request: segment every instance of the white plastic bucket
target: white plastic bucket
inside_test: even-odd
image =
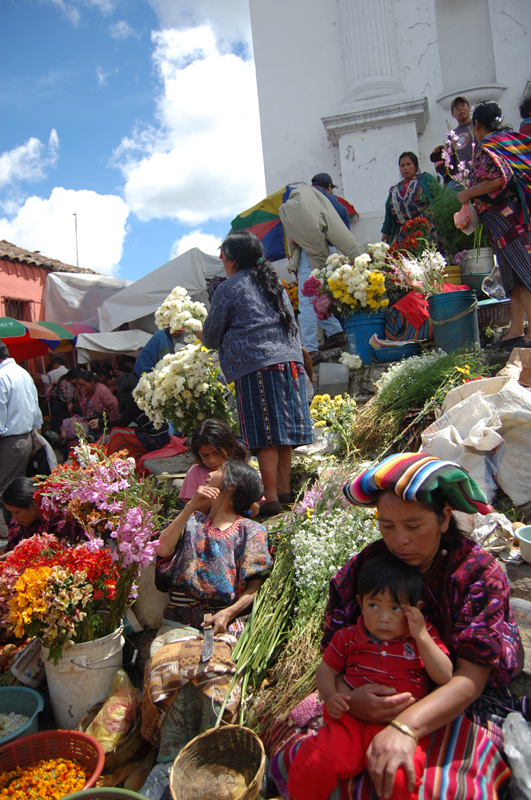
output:
[[[155,585],[155,562],[153,562],[145,568],[141,570],[138,591],[138,595],[132,609],[139,623],[143,626],[147,626],[152,629],[157,629],[162,625],[163,613],[165,608],[169,602],[169,596],[168,592],[159,592]]]
[[[76,728],[79,721],[86,711],[96,703],[108,697],[117,671],[122,665],[122,651],[124,644],[122,626],[111,634],[94,641],[75,644],[65,650],[61,659],[54,665],[53,660],[48,661],[49,649],[42,645],[42,651],[53,714],[58,728],[72,730]]]
[[[319,365],[319,383],[318,394],[328,394],[332,397],[343,394],[348,391],[349,377],[350,371],[348,366],[342,363],[330,362],[324,362]]]
[[[466,283],[464,276],[471,274],[486,274],[490,273],[494,266],[494,250],[490,247],[480,248],[479,253],[475,250],[470,250],[467,259],[462,263],[461,268],[462,280],[465,285]]]

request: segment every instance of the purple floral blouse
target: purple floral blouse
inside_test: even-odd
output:
[[[160,577],[175,589],[180,588],[199,600],[215,600],[230,605],[234,603],[245,589],[247,582],[268,572],[273,562],[268,552],[267,531],[263,526],[252,520],[240,517],[227,529],[222,531],[213,527],[209,516],[196,512],[186,522],[183,534],[172,557],[157,559],[157,571]]]
[[[503,571],[494,558],[473,541],[456,530],[442,536],[438,553],[431,568],[424,576],[423,611],[430,622],[435,625],[454,662],[458,657],[476,664],[492,667],[488,685],[494,687],[506,686],[518,667],[518,652],[521,645],[519,632],[509,604],[509,587]],[[367,560],[388,551],[382,539],[366,547],[339,570],[331,581],[324,633],[321,646],[324,650],[337,630],[355,623],[361,611],[356,599],[358,574]]]

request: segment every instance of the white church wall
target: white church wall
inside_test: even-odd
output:
[[[502,105],[507,122],[519,127],[518,102],[531,76],[531,0],[379,0],[306,0],[304,4],[290,0],[250,0],[259,97],[267,190],[273,191],[292,180],[309,180],[316,171],[328,171],[339,186],[339,192],[354,204],[362,217],[351,229],[361,243],[379,238],[388,188],[399,180],[398,157],[405,149],[418,153],[422,169],[434,173],[428,155],[455,123],[450,111],[451,98],[462,93],[473,103],[483,99],[495,99]],[[386,29],[386,42],[376,41],[381,30]]]

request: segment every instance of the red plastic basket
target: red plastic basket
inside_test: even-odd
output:
[[[75,759],[92,772],[91,776],[83,788],[87,789],[94,786],[104,767],[105,755],[101,744],[93,737],[87,734],[75,731],[65,730],[54,730],[29,735],[12,741],[0,748],[0,772],[12,771],[17,767],[27,767],[41,760],[60,758]]]

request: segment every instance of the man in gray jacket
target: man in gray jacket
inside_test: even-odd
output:
[[[299,321],[303,346],[309,351],[314,365],[321,361],[318,344],[317,329],[318,322],[311,299],[301,294],[304,283],[310,276],[311,270],[323,267],[331,251],[331,246],[353,259],[359,255],[361,251],[343,217],[335,206],[338,202],[332,193],[333,186],[331,177],[326,173],[318,173],[312,180],[312,186],[304,186],[292,191],[288,200],[280,208],[280,217],[289,238],[297,247],[294,260],[298,263],[299,307]],[[328,339],[320,349],[331,349],[345,344],[345,336],[338,320],[334,317],[319,322]]]

